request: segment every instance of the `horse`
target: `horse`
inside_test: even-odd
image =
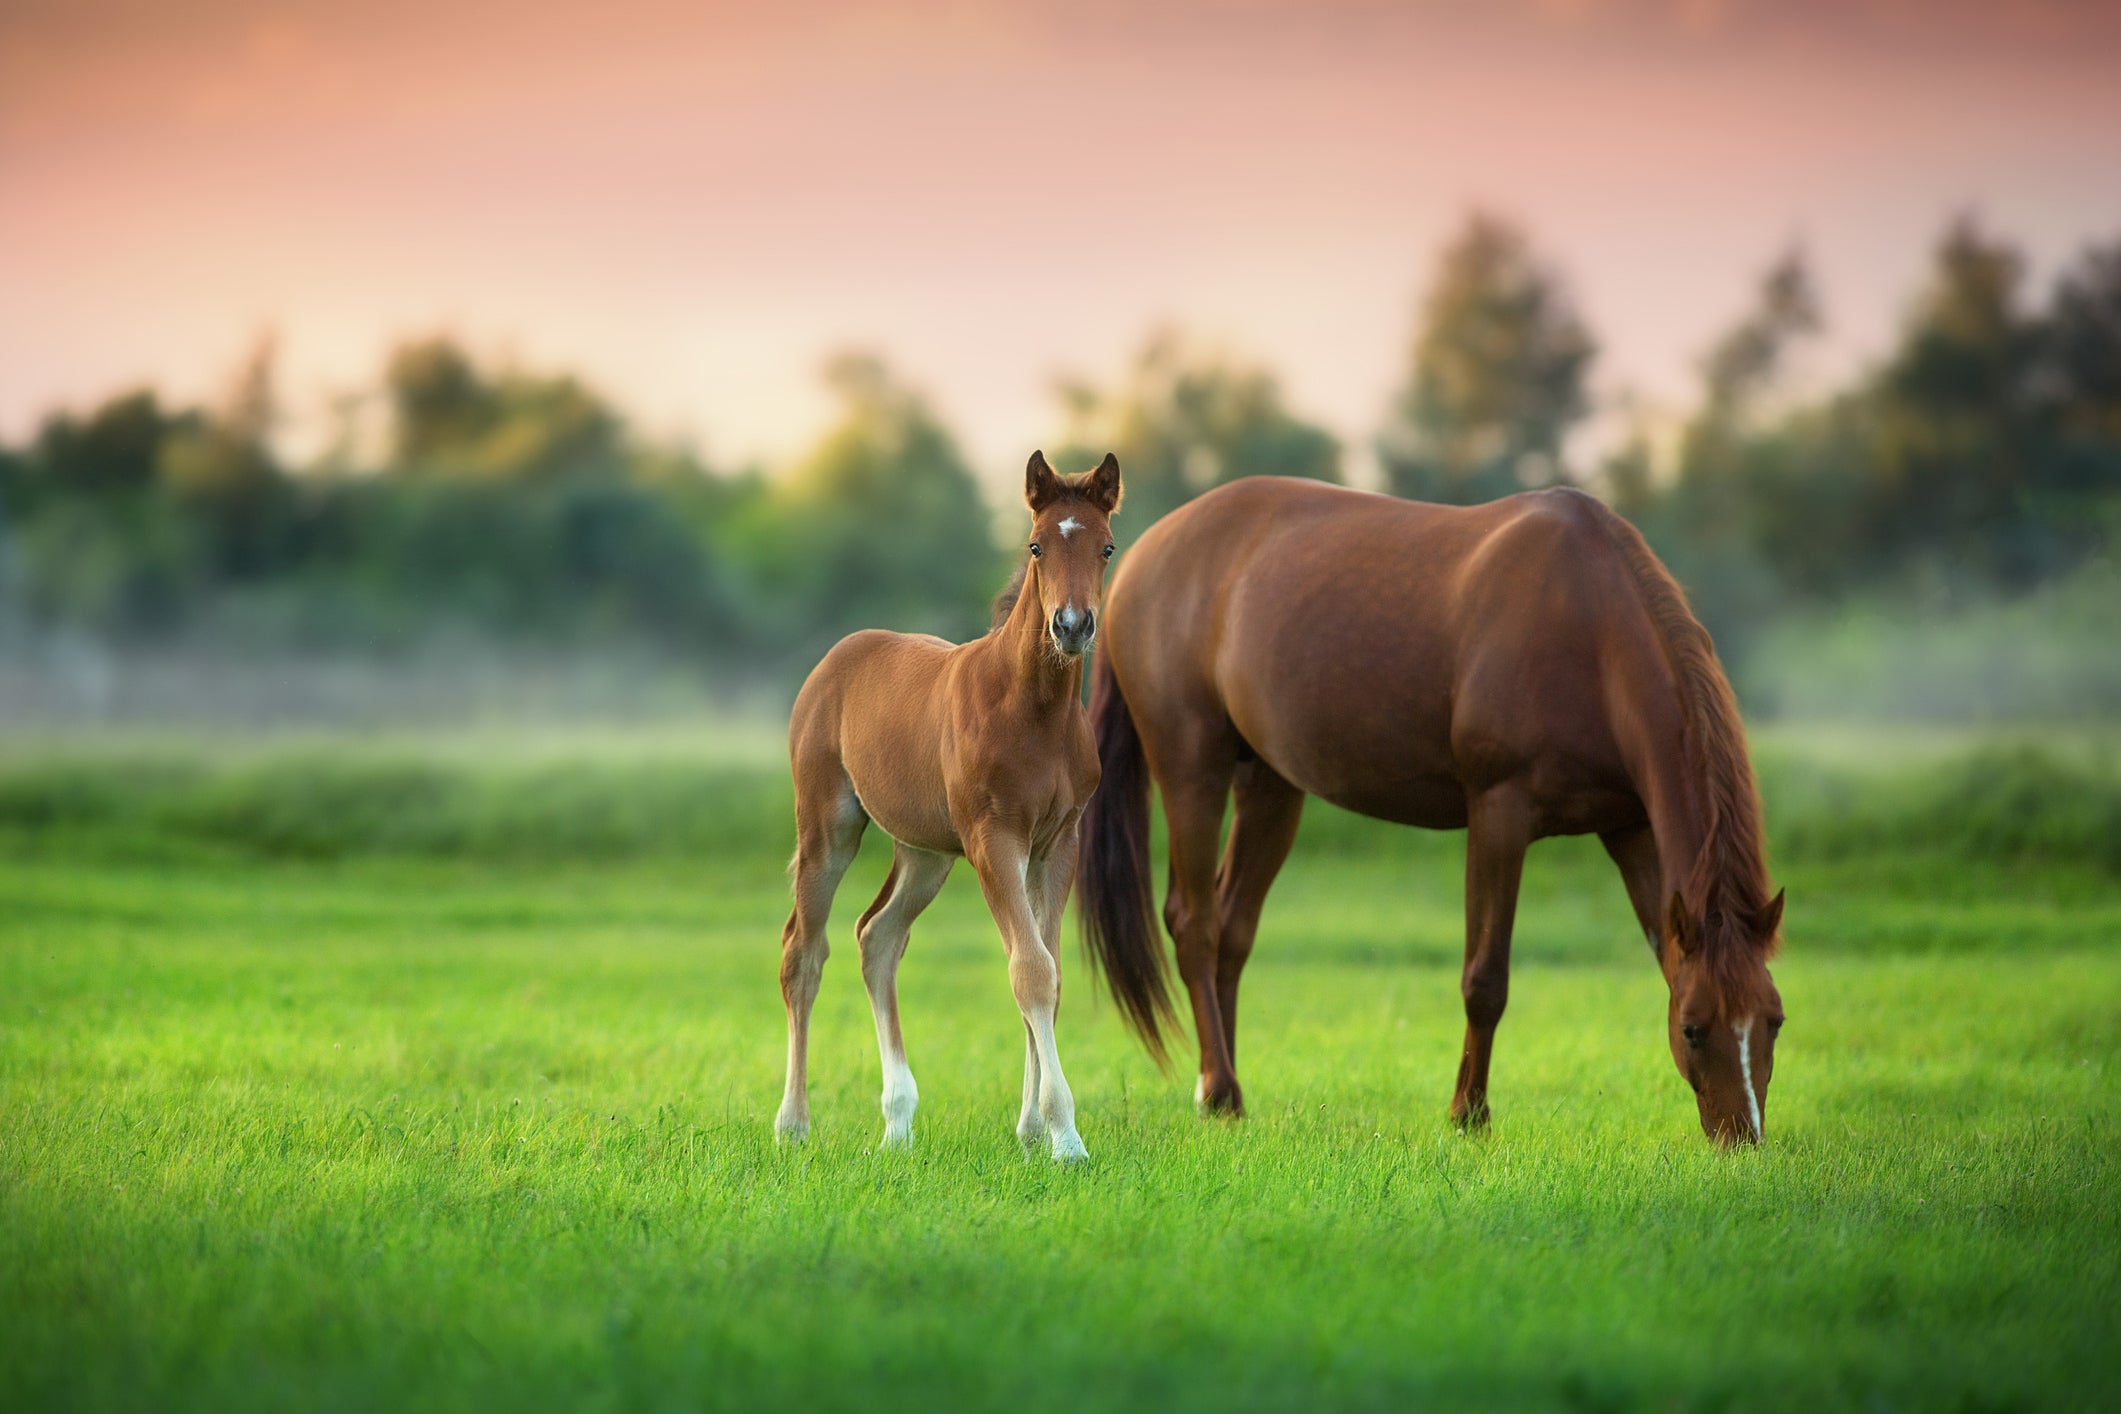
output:
[[[1201,1051],[1195,1104],[1207,1113],[1243,1114],[1235,1063],[1238,990],[1268,892],[1291,849],[1308,794],[1371,817],[1418,827],[1467,831],[1462,996],[1467,1028],[1449,1115],[1463,1129],[1487,1125],[1492,1042],[1507,1002],[1513,918],[1527,846],[1543,836],[1596,833],[1612,859],[1669,989],[1667,1037],[1677,1069],[1695,1093],[1702,1130],[1717,1142],[1759,1142],[1783,1006],[1766,965],[1778,947],[1784,895],[1770,897],[1760,805],[1735,700],[1708,638],[1675,582],[1635,529],[1595,499],[1570,487],[1528,492],[1470,508],[1429,505],[1303,480],[1261,477],[1226,483],[1155,523],[1129,552],[1111,587],[1090,704],[1105,778],[1084,817],[1079,899],[1086,950],[1102,968],[1125,1021],[1160,1055],[1162,1026],[1175,1023],[1148,875],[1148,788],[1159,789],[1168,826],[1170,871],[1164,913]],[[1218,863],[1226,797],[1235,811]]]
[[[807,1056],[809,1021],[828,947],[825,928],[834,895],[871,820],[894,840],[894,855],[885,883],[854,929],[882,1056],[884,1147],[909,1146],[919,1093],[905,1055],[895,979],[913,922],[939,891],[958,857],[969,858],[1006,949],[1009,978],[1027,1038],[1018,1138],[1029,1154],[1045,1139],[1056,1162],[1086,1159],[1053,1029],[1060,993],[1058,927],[1074,879],[1079,819],[1100,778],[1098,755],[1082,704],[1082,658],[1096,639],[1106,567],[1114,552],[1109,523],[1124,492],[1118,460],[1109,454],[1094,471],[1062,478],[1037,451],[1027,463],[1025,497],[1034,521],[1021,566],[996,600],[989,633],[961,646],[930,636],[871,630],[849,635],[826,654],[798,692],[789,726],[798,846],[790,867],[795,903],[784,927],[780,982],[788,1020],[786,1087],[775,1125],[779,1140],[798,1143],[808,1135]]]

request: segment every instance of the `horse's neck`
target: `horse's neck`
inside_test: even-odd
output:
[[[1621,744],[1632,782],[1648,816],[1658,852],[1662,876],[1661,900],[1690,890],[1708,838],[1712,789],[1688,740],[1690,713],[1667,666],[1661,660],[1652,671],[1646,664],[1626,675],[1633,694],[1638,696],[1635,710],[1624,715]]]
[[[1033,578],[1028,577],[1008,618],[988,639],[996,671],[1006,681],[1010,698],[1031,706],[1056,710],[1076,705],[1080,702],[1082,658],[1064,659],[1051,647],[1046,634],[1041,603]]]

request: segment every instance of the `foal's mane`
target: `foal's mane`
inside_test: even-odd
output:
[[[1761,935],[1756,923],[1770,899],[1762,811],[1736,700],[1707,633],[1689,609],[1684,592],[1630,523],[1601,504],[1601,521],[1625,561],[1657,633],[1677,686],[1685,720],[1684,751],[1699,788],[1705,820],[1703,844],[1681,894],[1688,911],[1702,922],[1702,948],[1711,973],[1724,982],[1726,995],[1745,985],[1747,961],[1765,961],[1777,939]]]
[[[1007,621],[1021,595],[1027,576],[1029,563],[1027,559],[1017,567],[1011,577],[997,594],[992,602],[990,633],[999,628]]]

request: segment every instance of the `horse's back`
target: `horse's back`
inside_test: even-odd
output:
[[[1360,812],[1435,828],[1463,825],[1469,777],[1509,772],[1540,756],[1615,764],[1599,691],[1608,619],[1641,621],[1599,505],[1576,491],[1529,493],[1474,507],[1428,505],[1311,482],[1256,477],[1210,492],[1158,524],[1133,551],[1107,606],[1110,646],[1123,690],[1139,716],[1224,714],[1243,745],[1299,787]]]
[[[834,778],[844,777],[862,809],[893,837],[918,846],[934,848],[950,843],[941,789],[940,748],[944,711],[942,686],[957,646],[932,635],[865,629],[843,638],[824,656],[800,689],[790,718],[790,755],[800,797],[806,786],[817,797]]]

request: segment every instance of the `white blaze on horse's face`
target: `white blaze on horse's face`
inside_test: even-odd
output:
[[[1779,896],[1774,908],[1763,916],[1764,938],[1750,938],[1735,932],[1705,941],[1705,920],[1688,916],[1676,897],[1668,911],[1658,958],[1669,987],[1668,1038],[1675,1064],[1695,1094],[1703,1131],[1719,1143],[1758,1143],[1764,1136],[1764,1120],[1777,1036],[1784,1020],[1781,1000],[1763,959],[1771,952],[1780,913]],[[1712,966],[1709,952],[1721,948]]]
[[[1766,1094],[1773,1067],[1775,1038],[1781,1022],[1780,1006],[1770,985],[1763,1005],[1742,1015],[1719,1017],[1700,1004],[1698,992],[1683,1003],[1680,989],[1675,989],[1671,1020],[1672,1053],[1681,1073],[1695,1093],[1703,1130],[1710,1138],[1727,1143],[1754,1143],[1763,1139]]]

